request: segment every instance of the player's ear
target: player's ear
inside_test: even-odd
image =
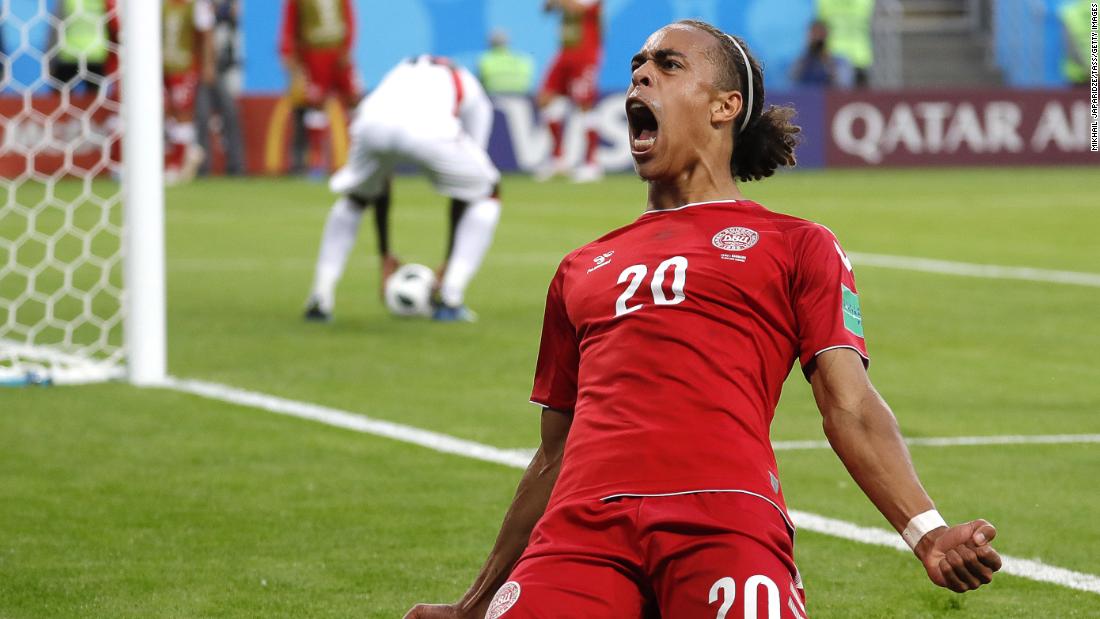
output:
[[[726,91],[718,90],[711,104],[711,120],[712,124],[719,125],[725,124],[733,121],[738,115],[743,105],[741,92],[734,90]]]

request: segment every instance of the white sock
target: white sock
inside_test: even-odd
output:
[[[500,201],[494,198],[484,198],[470,205],[456,226],[454,244],[441,285],[440,294],[444,303],[450,306],[457,306],[463,303],[465,290],[478,270],[485,255],[490,247],[501,210]]]
[[[357,208],[347,197],[341,197],[333,206],[326,221],[316,267],[312,296],[317,299],[324,311],[332,311],[335,298],[335,288],[341,277],[349,255],[354,246],[363,215],[365,209]]]
[[[189,145],[197,142],[197,134],[194,122],[180,122],[176,123],[169,128],[169,138],[172,143]]]

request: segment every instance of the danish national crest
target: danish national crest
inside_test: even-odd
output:
[[[504,584],[498,591],[494,597],[486,613],[486,619],[497,619],[505,614],[518,600],[521,592],[521,588],[518,582],[510,581]]]
[[[759,241],[759,234],[755,231],[751,229],[742,227],[730,227],[720,231],[713,237],[712,242],[714,246],[720,249],[728,251],[744,251],[754,246]]]

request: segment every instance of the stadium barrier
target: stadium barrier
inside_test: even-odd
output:
[[[799,164],[803,168],[889,166],[1043,165],[1100,164],[1100,156],[1089,151],[1091,114],[1086,91],[1063,89],[1039,90],[985,90],[891,91],[797,91],[770,94],[771,103],[794,105],[804,137],[798,150]],[[32,170],[37,174],[51,175],[68,165],[93,170],[109,171],[108,158],[117,157],[117,148],[108,137],[116,108],[109,100],[73,96],[67,108],[59,97],[46,95],[34,98],[34,113],[20,112],[21,99],[0,97],[0,177],[13,178]],[[548,136],[541,130],[533,101],[525,97],[496,98],[496,119],[489,152],[502,171],[530,171],[545,159],[550,147]],[[287,167],[289,115],[279,96],[250,95],[240,99],[242,126],[247,153],[247,169],[250,174],[281,174]],[[631,169],[622,92],[604,95],[596,109],[603,143],[599,156],[604,166],[611,171]],[[579,122],[567,124],[566,153],[579,158],[585,140]],[[336,165],[346,157],[347,141],[339,130],[329,158]],[[95,109],[90,130],[80,130],[78,109]],[[333,127],[344,128],[346,120],[338,105],[328,107]],[[224,159],[217,140],[212,140],[214,170],[220,170]],[[45,142],[46,148],[27,148]]]

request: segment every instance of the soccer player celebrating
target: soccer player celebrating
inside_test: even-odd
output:
[[[205,158],[205,152],[197,143],[197,133],[194,123],[194,107],[200,79],[208,85],[215,80],[214,51],[212,33],[215,22],[214,11],[208,0],[163,0],[163,67],[167,116],[167,132],[169,147],[166,157],[165,181],[171,184],[192,180]]]
[[[601,5],[600,0],[547,0],[544,7],[548,11],[559,10],[562,16],[561,35],[561,50],[553,62],[538,97],[538,105],[551,135],[552,143],[551,157],[536,173],[536,179],[545,180],[569,170],[563,158],[564,122],[570,108],[569,101],[573,102],[580,111],[580,119],[586,132],[586,149],[583,162],[573,173],[573,180],[579,182],[593,182],[603,177],[596,156],[600,142],[596,114],[592,111],[598,99],[598,75],[602,50],[600,17]]]
[[[476,317],[464,304],[465,289],[475,275],[491,243],[500,214],[497,185],[501,176],[486,152],[493,121],[493,105],[475,76],[446,59],[426,55],[405,60],[392,69],[358,108],[351,128],[351,150],[348,163],[331,178],[330,189],[341,196],[333,206],[325,226],[312,292],[307,304],[306,319],[329,320],[333,309],[336,287],[356,238],[364,209],[372,203],[388,206],[389,183],[395,165],[405,161],[422,166],[439,193],[451,198],[451,243],[436,296],[433,318],[439,321],[473,321]],[[383,256],[383,279],[397,267],[383,235],[379,241]],[[379,233],[384,235],[385,225],[379,224]]]
[[[934,583],[960,593],[989,583],[1001,560],[990,544],[996,530],[983,519],[947,527],[919,482],[892,413],[868,380],[862,319],[851,266],[832,233],[819,224],[772,212],[743,197],[736,183],[770,176],[779,165],[794,165],[795,128],[790,108],[764,107],[763,72],[743,42],[699,21],[682,21],[655,32],[632,61],[632,84],[626,103],[635,168],[649,186],[647,210],[635,221],[567,255],[550,284],[532,400],[542,405],[542,443],[520,484],[491,554],[470,590],[454,605],[416,605],[406,618],[573,616],[591,618],[639,618],[656,610],[664,617],[807,617],[804,595],[793,552],[793,526],[787,514],[768,432],[787,372],[796,359],[812,387],[830,443],[860,487],[908,543]]]
[[[361,90],[351,59],[355,21],[351,0],[285,0],[279,52],[290,75],[291,95],[295,102],[294,122],[293,167],[297,171],[304,170],[309,158],[311,170],[323,170],[323,141],[328,128],[328,118],[323,108],[327,99],[335,94],[349,110],[359,101]]]

